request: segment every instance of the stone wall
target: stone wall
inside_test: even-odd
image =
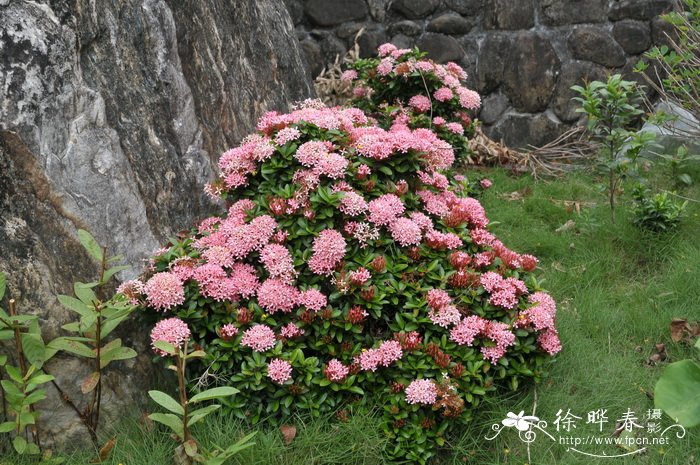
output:
[[[87,229],[114,254],[124,255],[132,275],[141,271],[143,259],[174,235],[217,207],[202,194],[205,183],[213,179],[217,157],[254,129],[257,118],[268,109],[285,110],[290,102],[308,97],[314,93],[303,67],[290,19],[281,0],[260,2],[220,0],[60,0],[42,1],[0,0],[0,263],[0,270],[8,275],[8,295],[17,299],[21,310],[40,314],[45,340],[61,334],[60,326],[75,318],[57,303],[55,295],[71,293],[73,280],[93,280],[98,269],[77,243],[76,229]],[[141,348],[141,359],[118,364],[120,369],[108,373],[103,397],[107,419],[124,414],[124,406],[144,396],[143,383],[148,382],[151,367],[149,350],[145,346],[148,327],[125,332],[126,344]],[[77,419],[50,388],[50,400],[43,404],[42,427],[47,442],[71,443],[83,433]],[[79,383],[89,372],[87,366],[60,359],[50,368],[70,395],[79,400]]]
[[[603,79],[608,72],[621,73],[628,78],[643,82],[642,77],[631,72],[641,55],[654,44],[661,42],[669,26],[657,16],[671,8],[671,0],[286,0],[308,68],[314,77],[320,73],[325,63],[332,63],[338,54],[343,55],[353,44],[355,35],[362,28],[366,29],[359,39],[361,57],[372,56],[380,43],[391,42],[402,49],[417,46],[438,62],[455,61],[469,72],[469,85],[482,94],[483,104],[479,117],[490,136],[513,147],[538,146],[554,139],[578,119],[570,87],[585,80]]]

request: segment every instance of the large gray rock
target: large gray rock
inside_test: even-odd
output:
[[[440,3],[440,0],[394,0],[391,4],[391,9],[400,13],[409,19],[420,19],[432,13],[437,8]]]
[[[614,24],[613,29],[613,36],[627,54],[635,55],[645,51],[651,46],[651,30],[648,22],[637,21],[633,20],[623,20]]]
[[[420,34],[422,30],[421,25],[413,21],[404,20],[393,23],[388,26],[388,32],[392,35],[402,34],[408,36],[416,36]]]
[[[544,37],[538,33],[524,32],[517,35],[507,53],[507,57],[504,63],[503,80],[507,94],[517,111],[530,113],[542,111],[548,106],[550,98],[555,87],[560,67],[560,61],[551,43]]]
[[[539,147],[555,139],[564,132],[564,126],[553,115],[546,113],[540,113],[536,115],[531,115],[511,113],[504,116],[499,123],[491,127],[486,132],[489,137],[497,141],[502,141],[506,146],[521,149],[526,149],[530,146]]]
[[[624,66],[626,61],[625,53],[621,46],[615,41],[609,31],[600,27],[590,26],[581,26],[573,30],[569,36],[567,42],[572,54],[575,59],[591,61],[610,68]]]
[[[535,15],[534,2],[530,1],[490,0],[485,0],[485,4],[483,8],[484,14],[484,29],[503,29],[507,30],[528,29],[534,27]]]
[[[440,63],[444,63],[450,61],[459,61],[465,54],[464,50],[458,41],[452,37],[441,34],[431,33],[426,33],[421,37],[417,43],[417,47],[423,51],[428,53],[428,57]]]
[[[447,13],[437,17],[429,22],[427,26],[427,31],[453,35],[459,35],[468,33],[474,25],[476,21],[467,19],[459,15]]]
[[[541,0],[540,4],[542,13],[541,18],[542,23],[549,26],[558,26],[571,24],[586,23],[603,22],[607,20],[608,6],[608,0]]]
[[[612,0],[610,5],[609,18],[614,21],[625,19],[629,19],[648,20],[662,13],[670,11],[675,0]]]
[[[479,14],[484,0],[445,0],[446,6],[454,11],[466,16],[475,16]]]
[[[364,0],[307,0],[305,4],[305,11],[307,16],[316,24],[320,26],[329,26],[338,25],[348,21],[358,20],[366,17],[368,13],[367,4]]]
[[[62,2],[17,1],[0,3],[0,231],[0,270],[9,275],[9,294],[19,300],[21,308],[39,312],[47,340],[57,335],[60,327],[72,317],[56,303],[55,294],[71,292],[71,281],[93,279],[97,269],[76,243],[76,228],[88,229],[114,254],[120,253],[135,268],[130,274],[140,271],[143,258],[174,234],[212,211],[214,207],[202,193],[203,185],[213,178],[217,156],[254,129],[255,120],[267,109],[285,109],[289,102],[313,94],[302,66],[292,24],[281,0],[263,2],[131,0],[74,0],[69,8]],[[124,414],[126,406],[143,397],[149,366],[138,360],[118,375],[106,374],[104,419]],[[52,417],[41,425],[49,440],[62,444],[76,444],[84,434],[79,423],[52,391],[44,409]],[[81,369],[59,363],[49,369],[60,374],[67,391],[76,391]],[[148,328],[138,328],[124,335],[142,348]]]
[[[508,53],[512,45],[512,39],[509,35],[503,34],[489,34],[483,40],[479,48],[476,66],[476,88],[479,92],[486,93],[492,92],[500,85],[503,79],[503,73]]]

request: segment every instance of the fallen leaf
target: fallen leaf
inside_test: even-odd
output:
[[[696,337],[700,335],[700,322],[690,322],[685,318],[674,318],[670,324],[670,329],[671,337],[674,342],[680,342],[684,340],[691,342]]]
[[[113,438],[106,442],[100,449],[98,453],[98,457],[89,463],[95,464],[103,462],[108,459],[109,456],[116,443],[116,437]]]
[[[280,425],[280,430],[283,436],[283,440],[286,445],[290,445],[294,439],[297,433],[297,430],[295,426],[286,424],[281,426]]]

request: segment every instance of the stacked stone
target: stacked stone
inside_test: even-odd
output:
[[[330,0],[285,0],[292,17],[308,70],[314,78],[326,64],[334,62],[337,55],[343,56],[352,45],[358,30],[365,29],[358,41],[361,57],[374,55],[379,44],[390,41],[402,49],[417,46],[438,62],[455,61],[469,72],[471,86],[480,92],[484,101],[479,118],[490,136],[513,147],[538,146],[553,140],[579,120],[570,86],[592,80],[604,79],[607,73],[621,73],[625,78],[644,82],[644,78],[632,71],[644,52],[654,44],[662,43],[669,26],[658,16],[672,8],[673,0]]]

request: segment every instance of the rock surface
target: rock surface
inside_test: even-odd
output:
[[[307,97],[313,92],[303,68],[290,18],[281,0],[263,2],[128,0],[117,2],[84,0],[41,2],[17,1],[0,3],[0,208],[0,269],[8,275],[8,294],[19,300],[21,309],[35,309],[40,314],[47,340],[57,335],[58,328],[72,317],[56,303],[55,294],[70,293],[73,280],[93,280],[96,268],[76,242],[76,228],[89,229],[113,254],[122,254],[132,267],[131,276],[141,269],[142,259],[182,228],[188,227],[215,208],[201,192],[213,175],[217,156],[250,132],[259,116],[268,109],[285,109],[290,101]],[[142,397],[147,366],[137,362],[106,386],[105,415],[122,414],[125,406]],[[67,445],[83,435],[79,424],[54,396],[44,407],[56,420],[42,426],[49,439]],[[143,339],[148,330],[131,331]],[[73,371],[54,367],[54,371],[69,374]],[[80,379],[63,379],[66,384],[77,383]]]

